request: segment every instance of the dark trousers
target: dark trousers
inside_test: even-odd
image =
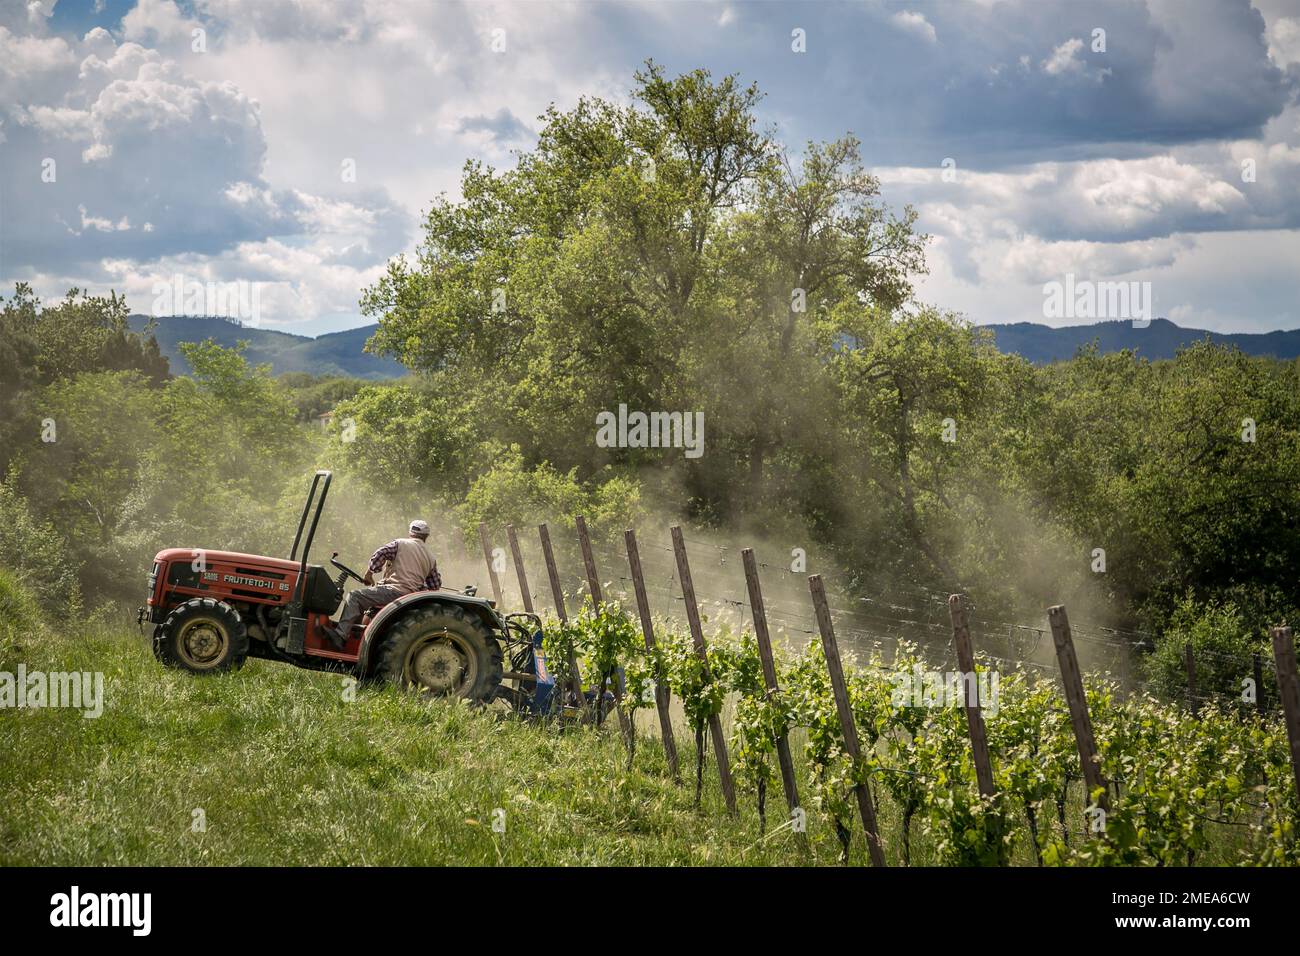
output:
[[[345,638],[366,610],[380,608],[401,596],[403,592],[397,587],[389,585],[377,585],[355,589],[348,594],[338,623],[338,630]]]

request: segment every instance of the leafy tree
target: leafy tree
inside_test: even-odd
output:
[[[302,496],[301,477],[312,469],[317,448],[295,419],[294,410],[283,388],[269,375],[269,366],[250,367],[238,349],[226,349],[210,341],[181,347],[194,375],[171,380],[160,397],[159,435],[143,455],[140,480],[124,505],[122,561],[137,568],[160,546],[188,542],[193,546],[279,553],[284,549],[288,516]]]
[[[1205,341],[1180,352],[1174,361],[1147,363],[1126,352],[1101,357],[1094,349],[1042,372],[1043,394],[1028,441],[1015,460],[1028,507],[1075,534],[1082,545],[1081,562],[1095,547],[1105,550],[1105,582],[1114,606],[1157,631],[1189,592],[1198,602],[1228,597],[1255,616],[1277,620],[1294,611],[1287,570],[1299,558],[1300,430],[1293,368]]]
[[[696,513],[727,518],[762,501],[769,463],[781,453],[783,492],[794,495],[799,463],[783,452],[790,441],[815,433],[823,385],[810,326],[811,315],[838,302],[867,300],[889,308],[899,305],[910,291],[908,276],[923,267],[922,238],[912,233],[913,213],[893,218],[879,201],[877,181],[863,171],[855,139],[811,147],[797,171],[755,119],[759,90],[697,70],[672,79],[651,62],[639,74],[630,107],[587,98],[567,114],[549,109],[537,147],[504,173],[474,163],[466,166],[459,203],[441,198],[429,213],[416,263],[399,258],[363,298],[363,308],[381,323],[372,346],[430,374],[434,391],[453,391],[487,429],[520,448],[530,466],[544,461],[586,477],[610,462],[672,469]],[[601,449],[594,443],[595,415],[622,404],[634,410],[702,411],[713,439],[706,461],[692,462],[656,449]],[[793,451],[815,452],[811,439]]]
[[[821,321],[819,331],[828,352],[829,372],[835,383],[845,445],[839,468],[864,477],[870,484],[860,488],[896,517],[892,524],[901,534],[894,542],[898,553],[917,548],[933,570],[948,582],[959,583],[962,578],[950,557],[957,549],[958,494],[965,492],[960,467],[969,459],[961,450],[973,443],[969,436],[962,442],[962,429],[972,429],[990,405],[989,395],[1002,360],[986,336],[954,316],[927,309],[898,320],[888,313],[845,305]]]
[[[69,539],[79,542],[82,548],[107,543],[115,531],[122,503],[135,484],[141,461],[157,438],[158,394],[137,371],[91,372],[56,381],[40,391],[36,405],[56,423],[56,441],[31,443],[21,456],[24,492],[39,512],[51,518]]]
[[[13,298],[6,301],[1,315],[5,333],[29,340],[18,348],[16,357],[24,358],[24,371],[34,369],[38,382],[47,383],[85,371],[137,370],[157,386],[168,377],[168,365],[152,335],[140,335],[130,330],[127,321],[129,310],[125,298],[112,292],[107,296],[91,296],[79,289],[72,288],[58,305],[44,307],[26,283],[18,283]],[[31,351],[31,339],[35,345],[34,356]]]
[[[7,469],[16,454],[40,436],[41,421],[48,416],[35,402],[36,389],[89,372],[135,371],[155,388],[168,378],[168,365],[151,334],[137,334],[128,329],[126,300],[112,293],[108,297],[89,296],[73,288],[60,304],[44,307],[26,283],[17,283],[13,297],[0,299],[0,469]]]
[[[1253,653],[1260,653],[1264,661],[1270,660],[1271,651],[1265,640],[1265,627],[1257,617],[1252,624],[1234,602],[1211,600],[1200,604],[1188,596],[1177,607],[1165,625],[1161,640],[1154,653],[1145,660],[1145,668],[1154,687],[1168,699],[1177,700],[1185,698],[1187,687],[1185,648],[1192,646],[1198,694],[1216,699],[1226,704],[1237,702],[1251,711],[1256,704],[1243,700],[1243,680],[1252,679]],[[1253,689],[1270,706],[1276,706],[1275,685],[1267,678],[1262,686]]]
[[[335,376],[319,375],[303,372],[288,372],[280,375],[277,380],[290,391],[291,399],[297,408],[299,421],[311,423],[316,421],[321,415],[334,409],[340,402],[352,398],[369,383],[363,379]]]
[[[12,471],[0,484],[0,566],[12,575],[20,585],[28,589],[46,610],[61,616],[74,616],[81,606],[78,576],[80,561],[65,546],[62,530],[37,516],[16,488],[16,476]]]
[[[485,447],[488,437],[464,411],[457,395],[443,393],[434,388],[402,384],[368,385],[336,406],[330,425],[331,453],[345,468],[368,475],[374,487],[396,495],[410,491],[412,485],[433,489],[455,499],[463,498],[476,474],[482,472],[490,459],[491,447]]]
[[[34,594],[10,571],[0,568],[0,653],[7,660],[13,659],[24,643],[41,634],[43,621],[41,608]]]
[[[562,474],[546,463],[529,470],[519,448],[514,447],[496,457],[491,467],[473,483],[457,513],[463,527],[471,528],[484,521],[497,528],[510,523],[524,528],[544,522],[559,522],[571,527],[573,515],[582,514],[590,521],[593,535],[612,536],[636,524],[641,514],[637,482],[621,476],[607,473],[588,483],[579,482],[574,469]]]
[[[38,358],[40,347],[36,332],[38,320],[38,302],[26,284],[18,284],[13,298],[8,300],[0,299],[3,306],[0,310],[0,402],[6,410],[12,409],[18,396],[36,385],[38,378]]]
[[[801,470],[798,465],[824,450],[826,429],[822,411],[828,398],[822,368],[826,357],[818,347],[816,325],[847,306],[869,305],[887,312],[900,308],[911,295],[911,276],[925,272],[923,249],[926,237],[913,233],[915,214],[909,207],[900,218],[891,214],[879,198],[879,182],[862,168],[858,140],[852,136],[827,144],[809,143],[798,167],[786,156],[765,166],[755,178],[753,203],[724,224],[710,248],[715,320],[698,341],[704,347],[696,369],[697,391],[705,396],[706,416],[744,470],[726,476],[729,482],[745,482],[752,491],[751,507],[761,502],[772,458],[794,440],[799,459],[783,456],[786,485]]]

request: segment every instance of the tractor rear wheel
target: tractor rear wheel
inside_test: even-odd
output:
[[[238,612],[228,604],[208,598],[191,600],[172,610],[160,626],[154,641],[155,654],[164,664],[198,674],[215,673],[241,668],[248,654],[249,640],[245,626]]]
[[[399,686],[416,690],[427,696],[453,696],[483,703],[491,701],[502,679],[502,648],[481,621],[454,605],[435,603],[413,606],[393,624],[380,649],[376,671],[379,676]]]

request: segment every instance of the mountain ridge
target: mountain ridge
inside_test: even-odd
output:
[[[1217,343],[1238,347],[1244,354],[1289,359],[1300,357],[1300,330],[1282,330],[1263,333],[1222,333],[1182,327],[1165,318],[1156,318],[1146,327],[1134,327],[1131,321],[1115,320],[1082,325],[1054,327],[1028,322],[983,325],[993,331],[999,351],[1019,354],[1035,364],[1045,364],[1070,358],[1082,347],[1096,340],[1100,352],[1107,353],[1131,348],[1141,357],[1153,360],[1173,358],[1179,349],[1208,337]]]
[[[312,337],[271,329],[244,326],[220,317],[167,316],[156,319],[154,333],[175,374],[184,374],[190,371],[178,347],[181,342],[198,342],[211,337],[226,348],[243,339],[250,343],[245,355],[252,364],[270,364],[274,374],[295,371],[321,375],[337,375],[376,380],[399,378],[410,371],[393,359],[364,352],[365,343],[379,327],[373,324]],[[1222,333],[1180,326],[1162,317],[1139,329],[1127,321],[1107,321],[1084,325],[1054,327],[1032,322],[996,323],[980,326],[993,331],[995,344],[1001,352],[1019,354],[1036,365],[1065,360],[1095,340],[1103,354],[1131,348],[1141,357],[1153,360],[1173,358],[1177,350],[1207,337],[1221,344],[1235,346],[1246,354],[1287,359],[1300,358],[1300,329],[1255,333]],[[129,318],[131,327],[139,332],[151,321],[150,316],[135,314]]]
[[[179,349],[181,343],[200,342],[210,338],[225,347],[232,347],[240,340],[250,343],[244,355],[253,365],[270,364],[275,375],[293,371],[322,375],[347,376],[375,380],[397,378],[407,374],[410,370],[393,359],[364,352],[364,345],[378,327],[371,325],[310,337],[282,331],[242,325],[221,317],[199,316],[167,316],[156,318],[141,314],[132,314],[128,320],[132,329],[140,331],[152,320],[160,351],[168,358],[173,374],[187,374],[189,367]]]

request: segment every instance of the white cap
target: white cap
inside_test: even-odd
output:
[[[425,521],[417,519],[412,521],[409,527],[409,533],[426,535],[430,532],[429,525]]]

